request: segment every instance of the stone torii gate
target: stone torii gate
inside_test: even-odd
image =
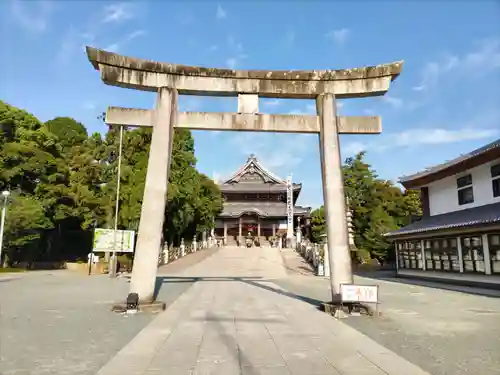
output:
[[[152,110],[109,107],[105,118],[108,124],[153,127],[148,166],[130,292],[138,294],[140,303],[153,302],[157,268],[157,261],[165,209],[173,139],[174,127],[194,129],[283,132],[300,133],[319,133],[319,141],[325,214],[327,231],[332,299],[337,300],[341,283],[352,283],[352,273],[339,141],[339,134],[378,134],[382,130],[380,117],[347,117],[337,116],[336,99],[385,95],[391,83],[401,73],[403,62],[344,70],[300,71],[235,70],[198,67],[164,63],[129,57],[93,48],[87,46],[87,55],[94,68],[99,71],[103,82],[110,85],[157,93],[156,107]],[[226,113],[178,112],[178,94],[185,95],[218,96],[238,96],[238,113]],[[316,99],[317,115],[272,115],[259,113],[259,97],[274,98]]]

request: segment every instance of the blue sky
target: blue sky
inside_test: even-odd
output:
[[[85,124],[90,132],[105,132],[106,127],[95,118],[110,105],[143,108],[153,108],[154,94],[105,86],[86,58],[83,47],[89,45],[131,56],[181,64],[244,69],[336,69],[378,64],[404,60],[403,72],[385,97],[347,100],[341,101],[340,114],[345,115],[381,115],[383,123],[383,135],[341,136],[341,146],[343,159],[361,150],[367,150],[367,158],[381,177],[393,180],[476,148],[500,136],[500,8],[499,1],[343,2],[282,1],[180,2],[161,1],[145,2],[0,1],[1,50],[0,69],[0,99],[28,110],[44,121],[57,116],[71,116]],[[254,153],[269,169],[283,178],[292,172],[295,182],[303,182],[303,191],[298,203],[315,207],[322,204],[320,169],[317,135],[276,134],[225,132],[194,132],[199,170],[216,179],[227,177],[245,162],[250,153]],[[236,98],[215,98],[181,97],[181,110],[200,111],[237,111]],[[261,100],[260,112],[277,113],[313,113],[313,101]]]

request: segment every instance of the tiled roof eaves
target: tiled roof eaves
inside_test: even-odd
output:
[[[388,237],[392,237],[402,235],[411,234],[415,234],[435,231],[449,229],[466,228],[480,225],[491,224],[495,223],[500,222],[500,218],[489,220],[478,220],[452,224],[443,225],[439,225],[421,228],[406,230],[403,228],[384,234],[384,236]]]
[[[385,234],[384,235],[388,237],[429,232],[449,229],[453,229],[470,227],[500,223],[500,202],[488,204],[474,207],[425,217],[404,227]]]

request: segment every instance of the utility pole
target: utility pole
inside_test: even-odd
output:
[[[3,237],[4,231],[4,227],[6,214],[6,210],[8,201],[8,197],[10,196],[10,191],[6,190],[2,192],[2,197],[4,198],[2,208],[0,223],[0,268],[3,268],[2,255]]]
[[[115,205],[114,227],[113,240],[113,251],[111,259],[109,263],[109,276],[113,278],[116,277],[117,254],[116,250],[117,246],[117,235],[118,225],[119,203],[120,186],[121,178],[121,162],[122,154],[123,132],[123,126],[120,126],[119,145],[117,176],[116,198]]]

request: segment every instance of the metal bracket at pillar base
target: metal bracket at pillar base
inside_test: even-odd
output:
[[[166,309],[166,303],[161,301],[154,301],[152,302],[138,302],[136,312],[152,313],[153,314],[160,313]],[[130,304],[126,302],[121,303],[117,303],[113,304],[111,310],[118,313],[126,313],[133,310],[129,310]]]

